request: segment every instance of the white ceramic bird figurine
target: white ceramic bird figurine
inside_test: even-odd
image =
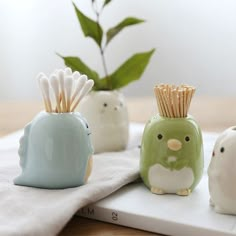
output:
[[[214,147],[210,164],[208,168],[209,183],[210,203],[214,208],[217,213],[228,214],[232,214],[236,215],[236,187],[235,189],[236,176],[236,125],[224,131],[217,139]]]

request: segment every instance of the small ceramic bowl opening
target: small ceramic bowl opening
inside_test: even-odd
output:
[[[71,112],[73,111],[67,112],[51,112],[43,111],[47,114],[52,115],[62,115],[71,114],[80,113],[76,111]]]

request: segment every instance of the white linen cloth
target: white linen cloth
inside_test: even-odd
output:
[[[79,187],[60,190],[50,190],[19,186],[13,185],[13,179],[20,174],[19,157],[17,152],[19,147],[18,140],[24,131],[19,131],[7,137],[0,139],[0,235],[8,236],[9,235],[31,235],[38,236],[57,235],[66,224],[78,210],[86,205],[99,200],[109,195],[126,184],[135,180],[139,177],[139,150],[138,145],[140,145],[143,129],[143,125],[139,124],[132,124],[130,127],[130,138],[127,150],[120,152],[101,153],[93,156],[94,158],[92,173],[87,184],[83,186]]]

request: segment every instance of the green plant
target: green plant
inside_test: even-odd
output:
[[[128,17],[123,20],[113,27],[107,30],[106,34],[100,24],[100,16],[104,9],[112,0],[104,0],[102,6],[98,9],[96,0],[91,0],[91,5],[95,15],[96,16],[96,20],[91,19],[78,9],[74,3],[73,4],[76,14],[82,30],[85,37],[89,37],[93,39],[99,48],[100,52],[105,75],[102,79],[97,72],[91,69],[78,57],[71,57],[73,56],[64,57],[58,54],[64,61],[64,63],[74,71],[78,71],[82,73],[87,75],[89,78],[94,80],[94,90],[111,90],[118,89],[125,86],[131,82],[140,78],[149,62],[150,59],[155,50],[155,49],[145,52],[135,54],[129,58],[112,73],[108,75],[108,72],[105,57],[105,51],[107,47],[114,38],[125,28],[136,24],[143,23],[144,20],[133,17]]]

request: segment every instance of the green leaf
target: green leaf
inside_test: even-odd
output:
[[[108,85],[107,82],[106,76],[105,78],[103,78],[99,80],[99,84],[93,89],[95,90],[111,90]]]
[[[64,57],[58,54],[64,61],[65,65],[71,68],[73,72],[74,71],[78,71],[82,74],[86,74],[87,75],[89,79],[93,79],[95,84],[94,86],[96,90],[97,86],[99,88],[100,81],[99,76],[97,72],[89,68],[80,58],[76,57]]]
[[[77,16],[78,19],[83,32],[86,37],[90,37],[99,45],[97,46],[101,46],[102,39],[103,33],[103,31],[101,27],[98,22],[96,22],[91,19],[85,15],[78,9],[74,3],[73,3]]]
[[[112,1],[110,0],[105,0],[103,6],[103,7],[110,3]]]
[[[106,34],[107,39],[106,40],[106,45],[122,30],[126,27],[137,24],[145,22],[144,21],[144,20],[132,17],[127,17],[129,18],[126,18],[119,23],[115,26],[109,29]]]
[[[140,78],[149,62],[150,59],[155,50],[154,48],[150,51],[142,53],[138,53],[134,55],[131,57],[126,61],[114,72],[110,75],[112,85],[112,89],[118,89],[124,86],[125,86],[131,82]]]

